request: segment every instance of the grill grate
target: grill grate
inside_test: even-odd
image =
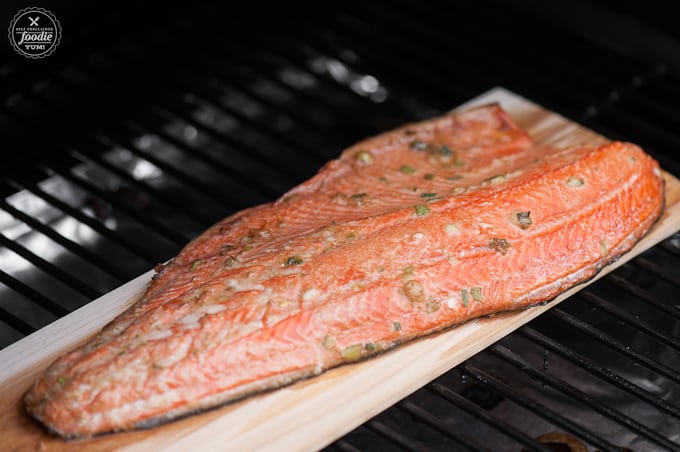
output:
[[[19,157],[19,165],[4,162],[0,171],[0,347],[9,344],[176,254],[182,245],[217,220],[237,210],[274,199],[358,139],[405,122],[438,114],[493,86],[502,85],[609,136],[639,142],[671,172],[679,176],[680,75],[674,61],[647,60],[534,17],[531,12],[501,0],[452,5],[446,14],[428,3],[399,0],[389,5],[344,3],[313,12],[318,20],[302,24],[291,19],[296,13],[272,11],[272,20],[257,14],[197,10],[138,15],[138,20],[115,10],[97,28],[69,26],[60,50],[39,65],[11,56],[0,70],[0,123],[3,146]],[[546,433],[570,434],[593,449],[676,449],[680,447],[680,304],[675,304],[680,292],[680,233],[670,238],[333,443],[327,450],[552,450],[536,438]],[[609,10],[615,24],[635,6],[625,3]],[[550,53],[535,44],[537,39],[550,45]],[[666,20],[657,33],[672,32]],[[121,20],[134,31],[120,32]]]

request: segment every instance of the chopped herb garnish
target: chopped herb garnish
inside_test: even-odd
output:
[[[454,181],[458,180],[463,179],[463,176],[461,175],[455,175],[448,177],[447,180]]]
[[[403,288],[404,292],[409,299],[413,302],[417,302],[425,300],[425,291],[422,285],[419,281],[415,280],[409,280],[404,284]]]
[[[401,323],[399,322],[394,322],[393,325],[395,331],[400,331],[402,327]]]
[[[444,231],[445,231],[447,235],[451,236],[455,235],[459,235],[461,231],[457,225],[453,223],[451,223],[444,226]]]
[[[471,290],[471,294],[474,301],[481,301],[483,300],[480,287],[472,287]]]
[[[303,263],[303,259],[299,256],[295,255],[296,256],[292,256],[288,257],[285,263],[285,266],[290,266],[299,265]]]
[[[323,345],[325,349],[329,350],[335,348],[336,344],[335,340],[332,336],[328,335],[325,335],[322,341],[322,345]]]
[[[440,149],[440,151],[442,155],[446,155],[448,156],[453,155],[453,150],[452,150],[446,145],[442,145]]]
[[[503,255],[507,254],[507,251],[510,246],[509,242],[506,239],[493,237],[488,243],[488,247]]]
[[[572,176],[568,178],[566,183],[571,187],[580,187],[584,185],[584,180],[580,178]]]
[[[416,170],[412,167],[407,165],[402,165],[399,169],[400,172],[404,174],[414,174]]]
[[[419,196],[422,198],[429,198],[436,197],[436,193],[431,193],[427,192],[429,193],[423,193]]]
[[[235,258],[236,257],[230,256],[224,261],[224,266],[226,267],[230,267],[239,261]]]
[[[427,206],[421,205],[415,205],[414,208],[415,211],[418,216],[422,216],[427,214],[431,211],[430,210]]]
[[[342,358],[348,361],[353,361],[357,360],[361,357],[363,346],[360,344],[355,344],[350,346],[343,349],[341,353]]]
[[[413,265],[409,265],[405,267],[403,271],[403,276],[406,276],[411,275],[414,273],[415,269]]]
[[[427,303],[426,306],[426,312],[429,313],[433,313],[439,310],[441,306],[441,302],[440,301],[433,298],[430,298]]]
[[[607,255],[608,251],[608,244],[606,240],[607,239],[602,239],[600,242],[601,253],[603,257]]]
[[[68,379],[66,376],[59,376],[57,379],[57,383],[61,385],[63,385],[67,383]]]
[[[229,244],[225,244],[219,249],[223,252],[227,252],[232,250],[236,247],[233,245]]]
[[[462,289],[461,292],[462,302],[465,307],[466,307],[469,305],[469,301],[467,289]]]
[[[379,180],[384,183],[389,183],[389,181],[386,176],[382,176],[378,178],[380,179]]]
[[[360,163],[366,165],[372,164],[374,162],[374,158],[372,154],[367,151],[363,150],[361,151],[360,151],[355,155],[355,159]]]
[[[248,245],[243,248],[243,251],[249,251],[253,249],[253,246],[252,245]]]
[[[369,342],[365,344],[365,349],[369,351],[375,351],[377,348],[376,344],[372,342]]]
[[[501,174],[500,175],[496,175],[484,180],[483,183],[492,184],[497,184],[505,180],[507,175]]]
[[[410,143],[409,147],[413,150],[422,151],[427,149],[429,145],[429,144],[423,141],[417,140],[415,140]]]
[[[345,239],[347,240],[351,240],[355,238],[357,236],[354,233],[350,232],[345,235]]]
[[[423,176],[425,180],[433,180],[435,176],[431,173],[428,173]]]
[[[200,265],[202,263],[202,259],[198,259],[194,261],[193,261],[191,265],[191,271],[195,271]]]
[[[365,193],[359,193],[351,195],[351,198],[356,199],[360,199],[367,196],[367,194]]]
[[[457,159],[454,162],[454,166],[461,167],[465,166],[465,162],[461,160]]]
[[[523,211],[521,212],[517,212],[516,215],[517,223],[520,228],[524,230],[528,229],[532,224],[532,221],[530,217],[530,211]]]

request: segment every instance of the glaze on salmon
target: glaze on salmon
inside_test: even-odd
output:
[[[145,295],[92,339],[51,364],[25,396],[25,409],[55,433],[71,438],[150,425],[312,376],[341,364],[364,358],[416,338],[480,316],[546,302],[570,287],[589,278],[632,247],[651,227],[663,209],[663,184],[657,163],[635,145],[623,143],[560,150],[534,146],[529,137],[495,104],[410,125],[358,143],[324,166],[319,173],[275,202],[246,210],[221,221],[185,247],[175,259],[160,267]]]

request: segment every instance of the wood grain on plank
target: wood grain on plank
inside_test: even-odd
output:
[[[23,412],[20,399],[38,374],[55,358],[84,341],[132,304],[145,289],[153,273],[148,272],[35,333],[0,351],[0,430],[2,434],[2,449],[22,451],[43,450],[47,451],[170,450],[253,450],[305,450],[321,448],[453,367],[547,310],[680,229],[680,181],[664,172],[666,184],[666,210],[654,229],[628,253],[614,264],[605,268],[595,279],[565,292],[548,305],[471,321],[442,333],[420,339],[370,360],[337,368],[315,378],[213,410],[150,429],[107,435],[84,441],[66,442],[49,434]],[[494,89],[465,104],[461,108],[498,101],[522,128],[526,129],[537,143],[563,147],[572,145],[604,143],[605,138],[564,118],[503,89]]]

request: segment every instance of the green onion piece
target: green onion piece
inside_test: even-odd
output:
[[[428,173],[424,175],[424,179],[429,180],[433,180],[435,176],[431,173]]]
[[[381,182],[385,183],[389,183],[389,180],[384,176],[380,176],[379,179]]]
[[[399,322],[394,322],[393,325],[395,331],[400,331],[402,327],[401,323]]]
[[[228,267],[227,268],[232,266],[238,261],[235,257],[231,256],[229,256],[224,262],[224,267]]]
[[[509,242],[503,238],[498,238],[494,237],[488,242],[488,247],[503,255],[507,254],[507,251],[510,246]]]
[[[455,175],[448,177],[447,180],[454,181],[458,180],[463,179],[463,176],[461,175]]]
[[[399,169],[400,172],[404,174],[414,174],[416,170],[412,167],[407,165],[402,165]]]
[[[414,208],[415,211],[418,216],[422,216],[427,214],[431,211],[430,210],[427,206],[421,205],[415,205]]]
[[[567,185],[571,187],[580,187],[584,185],[584,180],[580,178],[572,176],[567,179]]]
[[[195,271],[200,265],[202,263],[202,259],[198,259],[194,261],[193,261],[191,265],[191,271]]]
[[[429,192],[427,193],[423,193],[419,196],[422,198],[427,198],[436,197],[436,193],[433,193]]]
[[[421,283],[417,280],[408,280],[403,286],[404,293],[408,297],[410,301],[415,302],[419,302],[425,300],[425,290]]]
[[[369,342],[365,344],[365,349],[369,351],[375,351],[377,348],[376,344],[372,342]]]
[[[439,310],[441,306],[441,302],[438,300],[432,298],[427,302],[426,307],[426,312],[429,313],[433,313]]]
[[[367,196],[367,194],[365,193],[358,193],[350,196],[351,198],[356,199],[360,199]]]
[[[524,230],[528,229],[531,225],[532,221],[530,217],[530,211],[524,211],[522,212],[517,212],[516,214],[517,222],[520,228]]]
[[[233,245],[229,244],[225,244],[219,249],[223,252],[227,252],[232,250],[236,247]]]
[[[348,361],[355,361],[361,358],[363,348],[362,344],[355,344],[350,346],[343,349],[341,353],[342,358]]]
[[[253,246],[252,245],[248,245],[243,248],[243,251],[249,251],[253,249]]]
[[[285,266],[290,266],[299,265],[303,263],[303,259],[299,256],[295,255],[296,256],[292,256],[288,257],[285,263]]]
[[[481,301],[483,300],[481,292],[481,287],[472,287],[471,290],[471,294],[474,301]]]
[[[469,303],[469,301],[467,289],[462,289],[461,292],[462,302],[465,307],[467,307]]]
[[[608,244],[606,239],[602,239],[600,242],[601,253],[603,257],[607,255],[608,251]]]
[[[483,183],[492,184],[497,184],[505,180],[507,175],[501,174],[500,175],[496,175],[484,180]]]
[[[453,150],[446,145],[442,145],[440,149],[441,154],[444,155],[448,156],[453,155]]]
[[[360,163],[365,165],[369,165],[373,163],[374,162],[374,158],[372,154],[367,151],[363,150],[361,151],[360,151],[355,155],[355,159]]]
[[[61,385],[63,385],[67,383],[68,382],[68,378],[65,376],[59,376],[57,379],[57,383]]]
[[[334,348],[335,348],[336,344],[335,339],[331,336],[327,334],[328,335],[325,335],[322,341],[322,345],[323,345],[325,349],[330,350]]]
[[[413,150],[422,151],[428,148],[429,144],[425,142],[419,140],[415,140],[410,143],[409,147]]]

